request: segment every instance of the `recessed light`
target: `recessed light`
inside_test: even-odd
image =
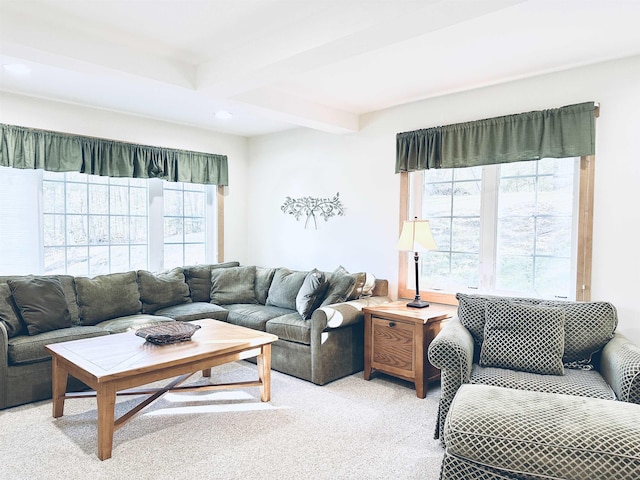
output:
[[[27,75],[31,73],[31,68],[24,64],[18,63],[13,64],[3,64],[2,67],[6,72],[16,75]]]
[[[226,120],[231,118],[234,116],[228,111],[224,110],[220,110],[215,112],[215,116],[217,119]]]

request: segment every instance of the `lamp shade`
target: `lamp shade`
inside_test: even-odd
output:
[[[428,220],[412,220],[410,221],[404,221],[402,231],[396,247],[397,250],[402,251],[410,251],[415,252],[422,251],[435,250],[438,248],[432,234]]]

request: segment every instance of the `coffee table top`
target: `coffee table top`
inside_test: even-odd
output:
[[[247,328],[212,319],[203,319],[191,322],[202,326],[193,335],[190,341],[166,345],[155,345],[136,335],[134,331],[46,345],[46,349],[57,358],[67,360],[91,375],[99,382],[109,380],[125,374],[142,373],[178,363],[185,363],[241,351],[271,343],[279,338],[275,335]]]

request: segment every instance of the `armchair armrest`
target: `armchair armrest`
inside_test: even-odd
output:
[[[312,328],[320,330],[339,328],[358,323],[363,320],[362,308],[369,306],[374,306],[390,302],[389,296],[372,296],[346,302],[329,305],[316,309],[312,315],[311,319],[312,323]]]
[[[453,377],[459,379],[460,384],[469,382],[472,367],[474,348],[474,343],[473,338],[469,331],[462,325],[458,317],[450,319],[447,323],[431,343],[428,350],[428,356],[430,363],[443,371],[445,371]]]
[[[620,333],[616,333],[603,349],[601,354],[600,371],[604,378],[614,391],[619,400],[632,403],[640,404],[640,346],[636,345]]]
[[[440,433],[444,431],[444,423],[453,398],[462,384],[469,383],[474,355],[474,341],[472,335],[462,324],[457,316],[448,321],[431,343],[428,350],[428,358],[430,363],[441,370],[441,393],[434,437],[439,438],[444,446],[444,439]]]

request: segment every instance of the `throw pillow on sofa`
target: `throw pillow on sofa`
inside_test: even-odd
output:
[[[165,307],[191,302],[189,286],[185,281],[185,276],[181,267],[177,267],[167,272],[156,274],[143,270],[137,270],[140,297],[142,304],[142,313],[153,313],[158,310]]]
[[[134,270],[130,272],[101,275],[93,278],[81,277],[76,277],[76,286],[80,320],[81,325],[95,325],[103,321],[122,316],[133,315],[139,313],[142,307],[137,281],[137,274]]]
[[[0,286],[0,321],[4,324],[8,337],[10,338],[27,333],[26,328],[20,317],[20,313],[11,293],[11,290],[8,284],[2,283]]]
[[[484,329],[484,338],[480,355],[480,365],[484,367],[494,367],[548,375],[564,375],[562,358],[564,349],[564,328],[565,316],[563,311],[558,308],[536,306],[504,301],[487,302],[486,309],[486,323]]]
[[[230,304],[254,304],[258,303],[255,296],[256,266],[244,266],[242,267],[235,267],[212,269],[211,274],[211,284],[210,303],[221,305]]]
[[[299,291],[296,297],[296,308],[301,317],[306,320],[309,319],[315,310],[321,303],[328,287],[328,282],[323,272],[314,269],[307,274]]]
[[[351,298],[352,292],[356,291],[359,278],[358,274],[349,274],[347,270],[340,266],[332,273],[328,277],[329,286],[325,298],[321,304],[322,306],[345,302]],[[364,285],[365,278],[360,282]]]
[[[20,312],[21,317],[26,325],[29,335],[34,335],[71,326],[71,319],[61,282],[57,278],[30,276],[17,279],[12,279],[7,282],[11,291],[12,296]]]
[[[296,310],[296,297],[306,277],[308,272],[304,271],[295,271],[285,268],[278,268],[275,273],[269,291],[266,304],[282,308],[286,308],[292,310]]]

